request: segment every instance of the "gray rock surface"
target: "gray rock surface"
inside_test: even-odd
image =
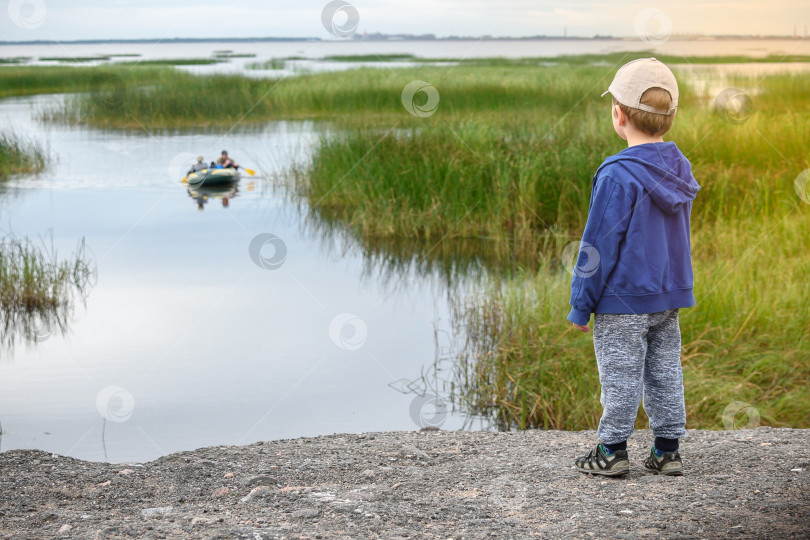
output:
[[[404,538],[471,539],[561,537],[584,538],[789,538],[810,538],[810,430],[760,428],[748,431],[690,431],[681,447],[686,475],[672,478],[644,474],[641,465],[652,441],[649,431],[638,431],[630,441],[631,473],[622,479],[583,475],[572,467],[572,458],[586,452],[595,442],[594,432],[530,431],[507,433],[452,431],[393,432],[337,435],[265,442],[241,447],[222,446],[172,454],[141,466],[87,462],[38,451],[16,450],[0,454],[0,538],[242,538],[246,539],[343,538]]]

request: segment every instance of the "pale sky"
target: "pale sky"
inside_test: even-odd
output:
[[[612,2],[516,0],[349,0],[359,16],[358,32],[369,32],[481,36],[561,35],[565,26],[569,36],[590,37],[594,35],[635,36],[640,13],[657,13],[653,26],[671,24],[672,34],[766,34],[793,35],[795,24],[798,35],[805,35],[805,25],[810,26],[810,1],[806,0],[739,0],[700,2],[691,0],[679,2],[616,0]],[[0,41],[35,40],[116,39],[191,37],[306,37],[332,38],[320,20],[327,0],[218,0],[8,0],[0,13]]]

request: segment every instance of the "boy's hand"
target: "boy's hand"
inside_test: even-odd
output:
[[[590,330],[588,326],[586,325],[581,325],[573,323],[572,323],[575,328],[580,331],[584,333],[588,333]]]

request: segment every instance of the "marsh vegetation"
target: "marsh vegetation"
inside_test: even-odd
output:
[[[392,253],[403,260],[415,252],[451,258],[467,254],[486,272],[474,293],[454,299],[452,325],[457,332],[459,365],[454,386],[458,403],[466,410],[487,415],[502,427],[591,428],[599,421],[599,389],[590,336],[575,334],[565,319],[570,281],[565,247],[579,240],[587,215],[592,174],[605,157],[624,148],[610,126],[608,101],[599,97],[618,66],[632,58],[627,52],[608,55],[533,59],[418,59],[419,66],[309,74],[277,79],[256,79],[235,75],[192,75],[167,66],[40,67],[8,66],[1,69],[2,95],[54,92],[73,93],[42,116],[47,120],[118,129],[193,129],[289,119],[317,119],[330,128],[316,144],[311,161],[290,171],[291,193],[312,217],[359,240],[361,245],[385,258]],[[694,206],[692,227],[697,306],[681,313],[689,427],[720,428],[723,408],[732,401],[746,401],[758,409],[765,425],[809,427],[810,332],[807,233],[810,228],[810,208],[795,193],[794,178],[810,166],[810,75],[799,73],[754,78],[735,75],[723,82],[744,97],[731,107],[674,67],[681,80],[681,102],[674,129],[666,138],[676,142],[693,164],[695,176],[703,187]],[[427,81],[440,95],[439,108],[422,118],[403,108],[403,88],[414,80]],[[406,54],[387,57],[333,58],[336,62],[418,61]],[[807,62],[808,58],[769,57],[748,62]],[[739,57],[699,58],[702,63],[735,63]],[[423,108],[429,97],[417,91],[411,104]],[[684,62],[683,58],[658,57],[667,62]],[[284,67],[275,59],[263,68]]]
[[[13,174],[24,173],[37,173],[44,169],[48,161],[48,155],[46,149],[36,142],[27,140],[15,134],[0,133],[0,181],[4,180]]]
[[[42,242],[36,243],[28,239],[7,237],[0,240],[0,351],[13,349],[18,339],[30,343],[44,340],[56,333],[64,334],[67,330],[76,302],[83,303],[95,281],[95,266],[87,251],[83,239],[72,254],[64,258],[59,257],[54,248]]]

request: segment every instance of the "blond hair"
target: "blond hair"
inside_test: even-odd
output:
[[[675,115],[668,115],[649,112],[623,105],[613,98],[613,104],[618,105],[627,116],[634,127],[652,136],[659,136],[664,134],[671,129]],[[642,104],[647,105],[659,110],[667,110],[671,108],[672,104],[672,98],[669,92],[663,88],[655,87],[651,87],[644,92],[640,100]]]

